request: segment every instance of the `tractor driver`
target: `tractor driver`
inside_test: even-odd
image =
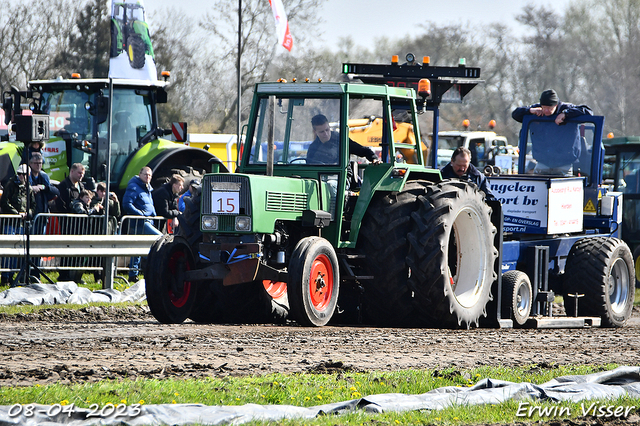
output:
[[[338,133],[331,131],[328,119],[323,114],[318,114],[313,117],[311,121],[312,126],[315,137],[307,152],[307,164],[329,164],[334,165],[338,164],[338,159],[340,142]],[[370,148],[362,146],[356,142],[349,139],[349,153],[355,155],[365,158],[374,164],[379,164],[381,161]]]
[[[452,154],[451,160],[441,171],[442,179],[452,179],[457,178],[463,181],[471,182],[477,185],[481,191],[485,193],[487,200],[495,200],[495,198],[488,186],[488,182],[486,178],[471,162],[471,154],[470,150],[464,147],[457,147]]]

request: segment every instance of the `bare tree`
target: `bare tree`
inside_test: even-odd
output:
[[[232,131],[236,125],[237,91],[235,83],[236,61],[238,46],[237,24],[238,18],[238,3],[234,0],[224,0],[214,4],[199,25],[210,35],[211,52],[207,52],[206,68],[212,71],[207,83],[206,91],[212,95],[208,97],[209,104],[200,111],[200,119],[218,122],[217,131]],[[275,33],[272,13],[268,3],[260,0],[243,0],[242,5],[241,64],[241,92],[244,96],[258,82],[265,80],[279,49]],[[308,38],[315,33],[312,28],[317,22],[318,11],[322,3],[314,0],[284,0],[284,5],[288,15],[289,26],[294,38],[294,46],[291,55],[295,56]],[[248,99],[241,104],[248,105]]]
[[[70,0],[35,0],[29,3],[13,2],[9,0],[0,10],[0,55],[2,62],[0,69],[0,89],[5,92],[12,84],[20,88],[25,88],[28,81],[32,79],[53,78],[58,70],[53,65],[54,58],[58,52],[67,48],[77,10],[76,3]]]
[[[570,43],[575,47],[578,64],[584,79],[582,94],[594,108],[596,112],[605,115],[607,127],[619,135],[640,134],[640,124],[637,118],[637,107],[640,102],[640,13],[640,2],[633,0],[601,0],[586,2],[567,11],[566,22],[566,29]]]

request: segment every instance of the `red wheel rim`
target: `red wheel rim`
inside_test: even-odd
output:
[[[278,299],[286,294],[287,290],[287,284],[284,282],[279,282],[268,280],[263,280],[263,285],[268,294],[274,299]]]
[[[176,307],[179,308],[184,306],[189,298],[191,287],[191,282],[184,281],[181,294],[175,294],[170,287],[168,292],[171,303]],[[175,276],[179,265],[184,260],[186,267],[186,271],[190,270],[190,265],[184,252],[180,251],[177,251],[172,254],[168,264],[169,271],[172,277],[167,277],[168,280]]]
[[[315,309],[319,311],[326,309],[330,302],[333,291],[334,278],[332,265],[328,256],[321,254],[315,258],[311,266],[309,285],[310,295],[311,302]]]

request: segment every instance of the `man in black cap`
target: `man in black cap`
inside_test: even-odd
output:
[[[586,105],[576,105],[559,101],[557,93],[553,89],[549,89],[542,92],[539,103],[528,106],[518,107],[512,113],[512,118],[521,123],[525,115],[549,116],[556,115],[555,122],[559,125],[563,124],[566,120],[581,115],[593,115],[592,110]]]
[[[576,126],[567,126],[551,129],[543,123],[533,123],[529,128],[532,147],[533,160],[531,164],[533,173],[552,175],[563,175],[567,176],[572,174],[574,164],[578,164],[585,143]],[[564,125],[567,120],[583,115],[594,115],[587,105],[576,105],[559,101],[557,93],[552,88],[542,92],[539,103],[528,106],[516,108],[512,113],[512,118],[521,123],[526,115],[535,115],[539,117],[550,117],[555,116],[555,124]]]

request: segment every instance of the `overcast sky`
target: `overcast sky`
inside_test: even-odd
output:
[[[403,0],[399,1],[379,0],[326,0],[321,15],[325,22],[324,33],[324,44],[332,49],[336,47],[340,37],[351,36],[357,45],[368,47],[377,38],[382,36],[398,38],[412,34],[412,28],[417,28],[420,23],[428,21],[435,22],[439,25],[470,22],[475,25],[486,23],[500,22],[512,27],[518,34],[523,30],[516,21],[515,16],[521,13],[523,7],[529,3],[551,7],[558,12],[562,12],[566,3],[561,1],[537,0],[533,1],[521,0]],[[146,13],[155,13],[159,8],[177,7],[196,16],[200,16],[217,0],[145,0]],[[290,24],[295,44],[295,23]]]

